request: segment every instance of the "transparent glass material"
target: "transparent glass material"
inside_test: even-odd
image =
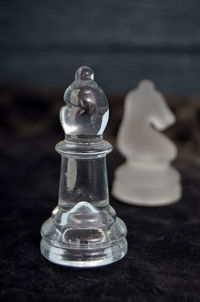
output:
[[[63,156],[61,166],[60,190],[59,197],[59,204],[62,208],[66,206],[66,200],[68,200],[67,206],[73,206],[78,201],[86,201],[96,207],[104,206],[108,206],[108,189],[106,169],[106,162],[104,157],[87,159],[81,158],[67,158]],[[92,171],[98,171],[98,173],[92,173]]]
[[[147,80],[143,80],[136,89],[128,93],[125,100],[125,106],[123,119],[118,133],[117,144],[120,151],[126,158],[126,163],[116,169],[112,191],[113,195],[120,200],[129,203],[144,206],[158,206],[171,204],[179,200],[181,196],[180,174],[170,164],[175,158],[177,154],[177,149],[174,143],[166,136],[159,132],[166,129],[175,122],[175,117],[168,107],[163,96],[155,88],[153,83]]]
[[[125,224],[116,215],[114,209],[110,206],[109,201],[106,160],[106,154],[112,150],[112,146],[101,138],[107,123],[109,111],[107,101],[103,92],[94,81],[94,75],[92,71],[89,67],[80,67],[76,73],[75,80],[65,93],[64,98],[67,106],[62,107],[60,115],[61,123],[65,133],[65,140],[56,145],[56,150],[61,156],[60,184],[58,206],[54,209],[51,217],[42,225],[41,232],[42,237],[41,244],[41,252],[48,260],[61,265],[79,267],[95,267],[108,264],[119,260],[126,254],[127,250],[126,234],[127,232]]]

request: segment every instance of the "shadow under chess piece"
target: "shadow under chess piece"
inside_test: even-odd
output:
[[[139,85],[137,89],[130,91],[127,95],[125,101],[125,106],[123,119],[118,133],[117,144],[119,150],[126,158],[126,162],[115,171],[115,179],[113,184],[112,193],[115,197],[124,202],[137,205],[146,206],[158,206],[171,204],[179,200],[181,196],[180,174],[169,164],[176,158],[177,153],[177,149],[173,142],[157,130],[161,131],[166,129],[175,122],[175,117],[168,107],[161,93],[156,90],[153,83],[148,80],[143,80]]]

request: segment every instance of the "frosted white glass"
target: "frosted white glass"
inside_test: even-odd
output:
[[[112,194],[121,201],[132,204],[144,206],[158,206],[171,204],[179,200],[181,196],[181,192],[180,175],[176,169],[171,166],[171,162],[177,157],[177,149],[174,143],[166,136],[158,131],[164,130],[175,123],[175,117],[169,108],[162,94],[155,89],[153,82],[146,80],[141,81],[136,89],[129,92],[126,97],[123,118],[120,127],[117,139],[117,146],[119,150],[126,158],[126,162],[115,171],[115,178],[113,183]]]

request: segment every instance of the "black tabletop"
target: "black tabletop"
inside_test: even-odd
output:
[[[1,171],[0,175],[1,203],[1,242],[0,257],[1,267],[0,274],[1,292],[0,296],[2,301],[38,301],[42,300],[53,301],[111,301],[115,302],[122,301],[151,302],[160,301],[200,301],[200,171],[198,165],[180,161],[176,163],[182,175],[183,197],[178,203],[169,206],[152,208],[131,206],[120,202],[110,196],[110,203],[115,209],[119,217],[123,219],[128,229],[128,253],[123,259],[116,263],[96,269],[74,269],[55,265],[46,260],[40,253],[40,226],[50,215],[53,208],[57,205],[60,163],[60,156],[54,152],[54,145],[59,139],[50,135],[46,137],[17,139],[3,135],[0,142],[0,163]],[[117,151],[113,151],[107,158],[108,165],[109,185],[112,186],[113,173],[116,167],[124,160]]]

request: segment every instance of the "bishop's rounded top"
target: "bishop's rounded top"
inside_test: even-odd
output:
[[[89,67],[85,66],[81,66],[83,67],[78,68],[75,74],[75,80],[78,81],[83,81],[94,80],[94,74],[93,70]]]
[[[65,133],[68,139],[73,140],[77,140],[77,138],[89,138],[100,139],[107,124],[108,120],[109,112],[108,103],[105,95],[103,91],[97,84],[94,80],[94,73],[91,68],[86,66],[82,66],[76,71],[75,76],[75,80],[66,90],[64,94],[64,100],[66,105],[61,108],[60,115],[60,120]]]

